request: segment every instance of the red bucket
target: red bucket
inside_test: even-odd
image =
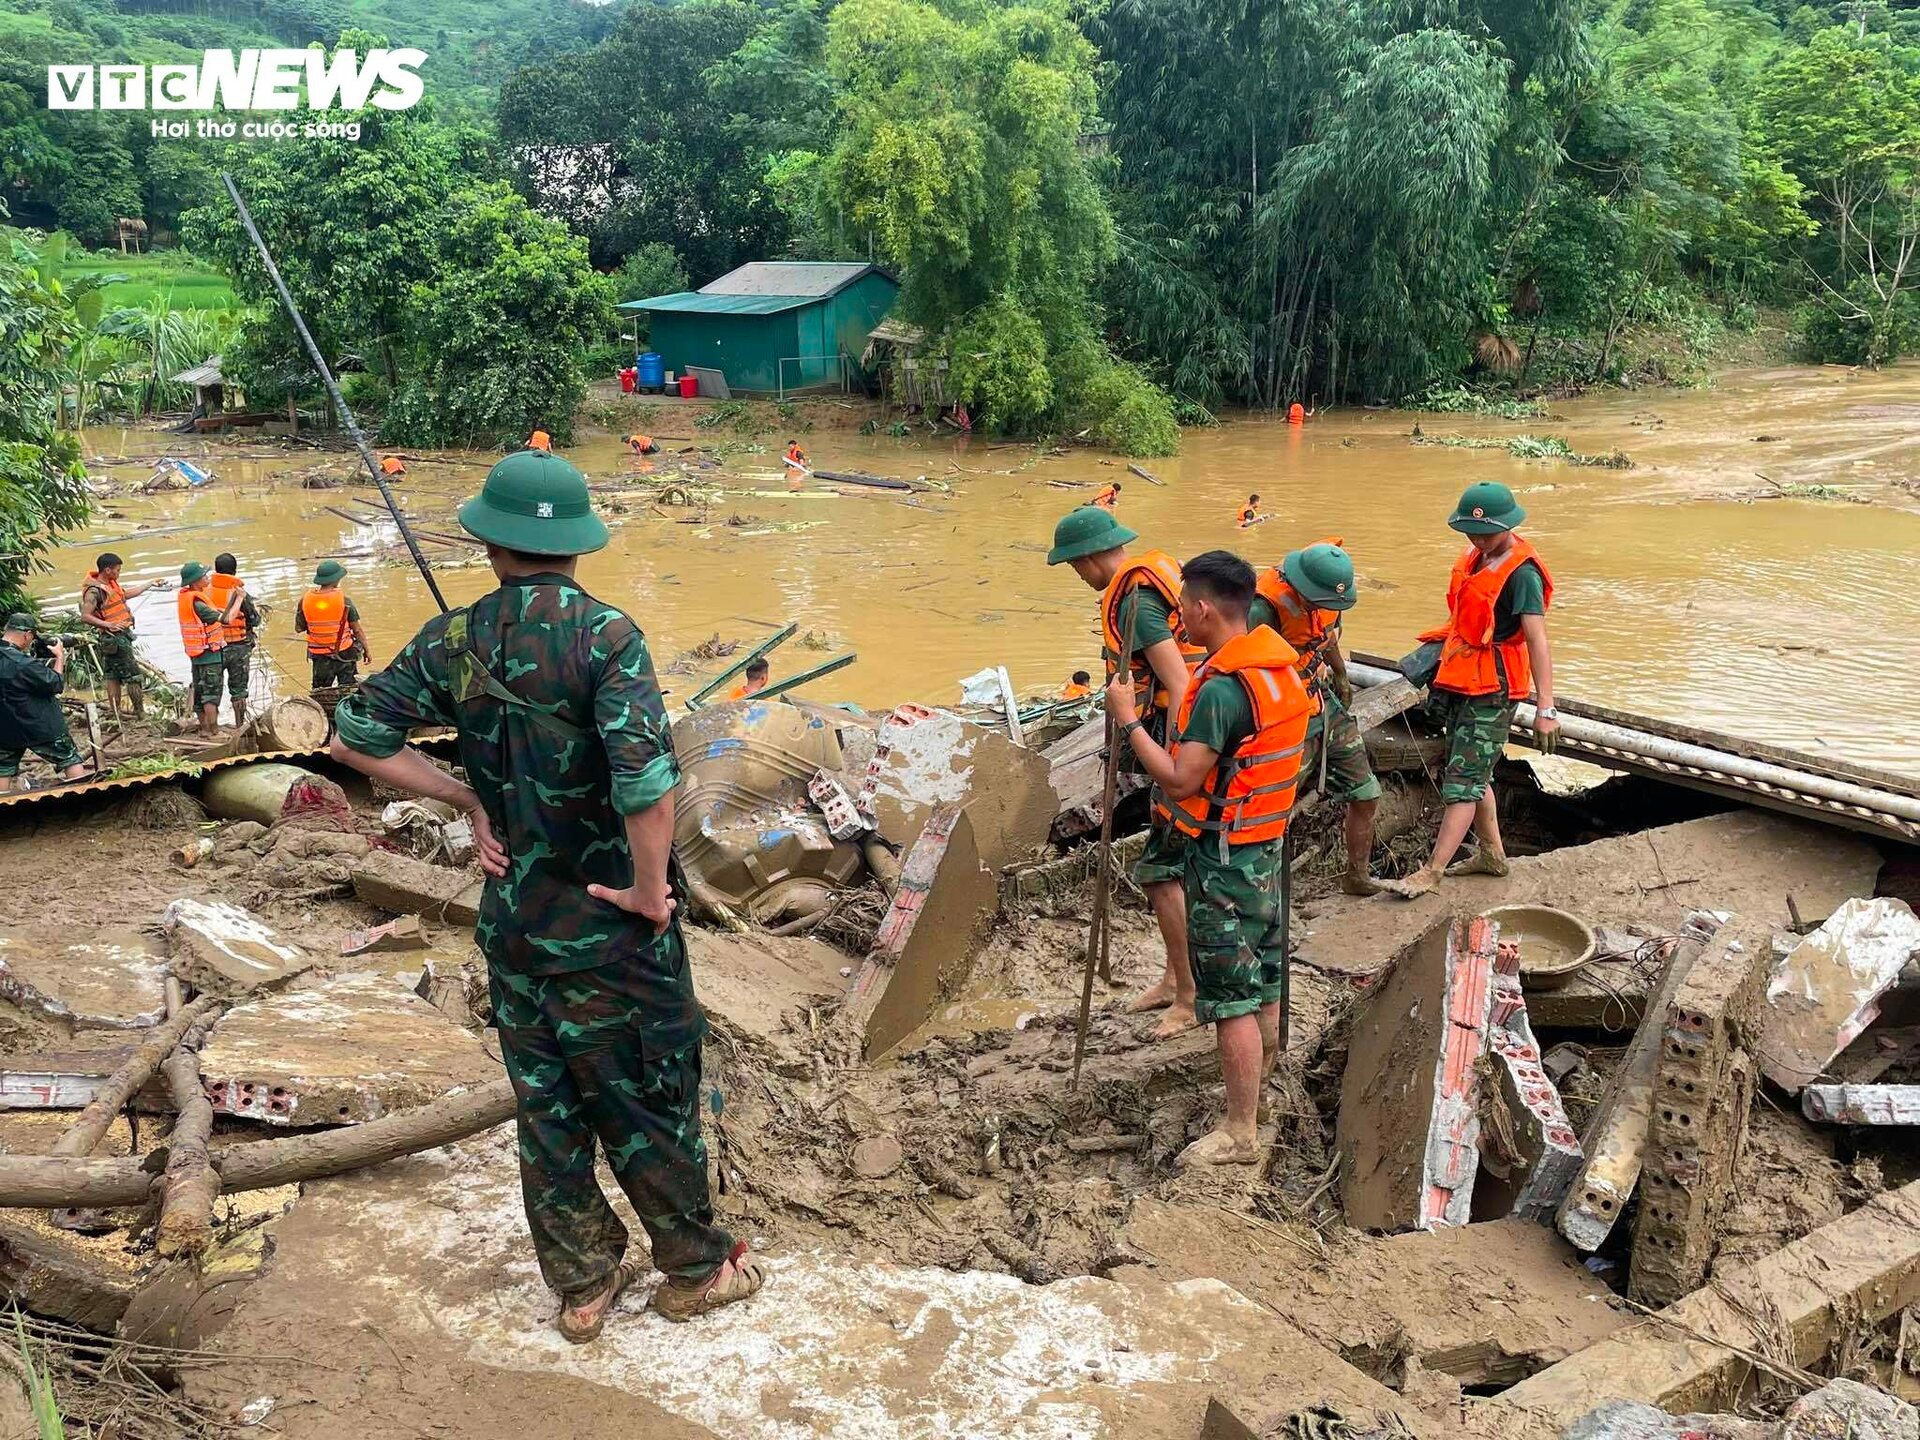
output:
[[[637,377],[637,370],[631,367],[619,369],[618,373],[622,394],[631,394],[635,392]]]
[[[684,399],[693,399],[698,397],[698,378],[690,373],[684,373],[678,377],[679,396]]]

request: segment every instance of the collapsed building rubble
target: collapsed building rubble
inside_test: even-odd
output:
[[[1512,811],[1540,852],[1414,903],[1326,894],[1304,846],[1289,1043],[1265,1095],[1264,1163],[1215,1173],[1176,1164],[1222,1104],[1211,1035],[1196,1030],[1162,1043],[1102,991],[1078,1086],[1068,1086],[1092,872],[1072,734],[1043,755],[992,723],[913,705],[882,714],[745,701],[698,710],[675,727],[684,775],[678,844],[690,891],[689,957],[710,1023],[705,1114],[719,1211],[772,1257],[766,1297],[682,1334],[624,1304],[600,1345],[574,1352],[549,1336],[519,1208],[507,1093],[468,942],[482,880],[443,816],[272,778],[258,818],[224,819],[205,858],[149,892],[151,933],[78,933],[82,884],[2,834],[0,850],[49,894],[47,920],[0,935],[0,1207],[0,1285],[30,1310],[103,1333],[225,1357],[183,1371],[182,1399],[224,1414],[266,1396],[285,1434],[327,1436],[362,1413],[410,1414],[420,1430],[486,1395],[492,1423],[540,1425],[536,1406],[563,1403],[662,1435],[1557,1435],[1621,1399],[1678,1411],[1783,1405],[1879,1343],[1900,1371],[1899,1317],[1920,1301],[1920,1198],[1885,1137],[1920,1075],[1902,974],[1920,943],[1878,887],[1883,841],[1740,808],[1595,836],[1590,818],[1555,832],[1556,797]],[[1569,911],[1596,939],[1591,959],[1542,965],[1533,931],[1487,912],[1541,902]],[[1114,893],[1116,982],[1158,969],[1158,934],[1122,869]],[[1817,1159],[1826,1200],[1771,1212],[1756,1165],[1815,1175],[1788,1142]],[[274,1373],[257,1353],[333,1354],[328,1373]],[[414,1357],[428,1358],[462,1393],[423,1402]],[[1411,728],[1395,785],[1431,795]],[[125,841],[134,864],[181,846],[179,829]],[[1768,1064],[1785,1055],[1809,1073],[1795,1109]]]

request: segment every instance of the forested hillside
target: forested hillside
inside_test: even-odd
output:
[[[619,323],[608,302],[704,282],[745,260],[783,255],[877,260],[900,276],[899,315],[923,329],[978,419],[1004,431],[1077,435],[1141,454],[1177,445],[1178,425],[1224,406],[1395,401],[1466,404],[1489,391],[1702,378],[1720,337],[1786,313],[1802,359],[1878,365],[1912,350],[1920,327],[1920,12],[1872,0],[1802,7],[1785,0],[1031,0],[697,0],[593,8],[548,0],[383,0],[124,0],[31,0],[7,15],[0,83],[0,193],[19,222],[106,244],[119,215],[183,236],[258,306],[266,289],[210,180],[219,164],[237,168],[323,337],[396,438],[487,440],[565,424],[586,372],[606,370]],[[40,105],[47,57],[74,58],[79,37],[129,56],[322,35],[351,20],[350,43],[411,42],[431,52],[427,102],[404,115],[364,112],[362,139],[232,147],[148,142],[144,116],[48,114]],[[263,398],[297,382],[302,369],[277,314],[262,305],[244,321],[231,356]]]

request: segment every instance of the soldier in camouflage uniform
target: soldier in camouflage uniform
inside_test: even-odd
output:
[[[488,880],[475,937],[487,958],[495,1017],[516,1100],[524,1203],[543,1278],[564,1297],[558,1328],[571,1341],[592,1340],[619,1294],[646,1266],[623,1258],[628,1236],[593,1176],[599,1148],[650,1236],[653,1262],[666,1276],[651,1305],[677,1321],[753,1294],[765,1280],[761,1265],[713,1221],[699,1108],[703,1023],[676,911],[677,873],[672,869],[673,795],[679,776],[658,684],[643,634],[626,615],[589,595],[574,582],[576,556],[604,547],[608,532],[592,511],[584,478],[566,459],[526,450],[495,464],[480,496],[461,508],[461,525],[485,543],[500,587],[468,607],[430,620],[397,657],[338,707],[335,758],[402,789],[448,802],[471,816]],[[412,726],[456,725],[465,785],[403,744]]]
[[[1108,686],[1107,703],[1125,739],[1153,782],[1170,824],[1190,837],[1184,851],[1183,889],[1198,1022],[1215,1026],[1226,1093],[1226,1114],[1219,1127],[1182,1151],[1183,1165],[1252,1163],[1258,1159],[1257,1120],[1260,1085],[1278,1057],[1284,961],[1280,877],[1285,829],[1301,770],[1311,705],[1293,650],[1271,627],[1246,628],[1256,580],[1252,568],[1232,554],[1215,550],[1186,562],[1179,609],[1186,634],[1209,652],[1179,710],[1171,742],[1165,747],[1140,724],[1134,689],[1123,676]]]

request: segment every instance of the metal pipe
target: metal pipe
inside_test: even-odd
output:
[[[1673,739],[1590,718],[1564,713],[1558,717],[1561,738],[1607,754],[1653,762],[1703,778],[1720,778],[1764,792],[1811,798],[1829,806],[1891,816],[1920,825],[1920,799]],[[1349,673],[1358,684],[1373,685],[1402,677],[1397,670],[1348,660]],[[1535,708],[1525,701],[1516,706],[1515,719],[1531,730]]]
[[[790,623],[775,634],[759,643],[696,693],[687,701],[687,709],[692,710],[698,708],[712,694],[744,671],[755,660],[769,653],[797,633],[798,627],[796,623]]]
[[[367,470],[379,490],[438,608],[444,613],[449,609],[428,563],[410,527],[315,341],[312,337],[230,173],[222,171],[221,180],[235,206],[241,222],[258,251],[269,276],[338,413]]]

